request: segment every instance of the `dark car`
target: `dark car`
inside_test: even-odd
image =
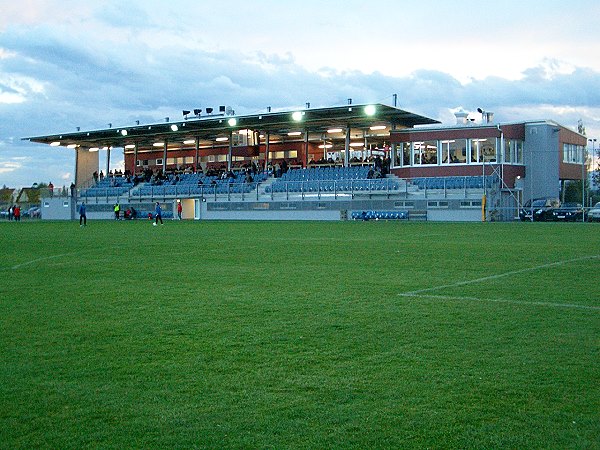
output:
[[[583,209],[580,203],[572,202],[566,202],[559,207],[552,210],[553,220],[558,221],[582,221],[583,215]]]
[[[553,215],[553,210],[560,207],[560,201],[556,198],[542,198],[531,201],[527,201],[519,211],[519,216],[521,221],[549,221],[554,220]]]

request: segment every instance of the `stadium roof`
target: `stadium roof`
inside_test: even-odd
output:
[[[400,128],[411,128],[417,125],[428,125],[441,123],[436,120],[383,104],[361,105],[355,104],[335,107],[302,109],[246,115],[229,115],[224,113],[200,116],[180,121],[117,127],[97,130],[39,136],[23,138],[23,140],[63,147],[124,147],[128,145],[136,144],[140,147],[150,146],[158,140],[171,142],[199,138],[205,141],[212,141],[221,136],[228,136],[230,132],[244,129],[281,134],[291,131],[307,130],[312,133],[321,133],[332,127],[349,127],[353,129],[367,129],[371,126],[384,123],[393,124]]]

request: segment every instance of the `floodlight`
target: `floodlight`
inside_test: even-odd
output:
[[[374,105],[367,105],[366,107],[365,105],[364,111],[367,116],[372,116],[376,113],[376,109]]]

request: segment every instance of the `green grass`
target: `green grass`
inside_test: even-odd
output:
[[[362,222],[169,222],[154,228],[147,222],[91,222],[83,229],[74,223],[32,222],[0,223],[0,447],[5,448],[417,448],[600,448],[600,226],[592,224],[466,224]]]

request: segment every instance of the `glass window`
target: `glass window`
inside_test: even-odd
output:
[[[517,141],[511,141],[514,145],[512,149],[513,151],[514,149],[514,154],[513,161],[518,164],[523,164],[524,159],[523,154],[523,141],[519,140]]]
[[[421,164],[438,164],[438,148],[437,141],[425,141],[422,149]]]
[[[424,154],[425,143],[423,142],[415,142],[413,143],[412,152],[412,164],[415,165],[421,165],[422,158],[423,152]]]
[[[441,147],[442,163],[447,164],[466,163],[466,139],[459,139],[457,140],[449,140],[441,141]]]
[[[407,142],[402,144],[402,165],[404,166],[408,166],[411,164],[410,159],[411,143]]]
[[[479,163],[484,162],[496,162],[496,138],[487,138],[485,139],[471,139],[471,162]]]
[[[503,154],[503,162],[508,163],[512,162],[514,149],[513,151],[513,144],[515,141],[508,139],[504,139]]]

